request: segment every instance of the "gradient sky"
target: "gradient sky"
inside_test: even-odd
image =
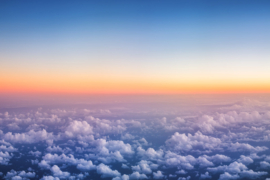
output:
[[[7,93],[121,93],[220,93],[243,92],[270,92],[270,1],[228,0],[200,1],[70,1],[20,1],[10,1],[2,0],[0,4],[0,93]]]

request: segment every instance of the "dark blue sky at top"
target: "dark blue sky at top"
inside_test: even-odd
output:
[[[269,10],[270,6],[270,1],[234,1],[230,0],[222,1],[162,1],[100,1],[0,1],[0,12],[1,32],[14,32],[19,33],[25,31],[31,32],[40,31],[52,31],[56,29],[71,27],[77,25],[89,26],[95,29],[102,29],[102,25],[106,24],[113,27],[123,23],[127,26],[140,25],[145,28],[153,26],[164,26],[175,23],[192,24],[199,26],[214,23],[221,23],[225,21],[229,24],[238,20],[255,21],[262,20],[269,18],[270,12]]]

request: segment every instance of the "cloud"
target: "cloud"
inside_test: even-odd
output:
[[[264,161],[260,162],[260,167],[264,169],[270,169],[270,163],[266,162],[267,161]]]
[[[145,174],[141,174],[138,172],[134,172],[129,176],[131,180],[135,180],[148,179],[148,178]]]
[[[4,152],[0,151],[0,164],[4,165],[8,165],[9,162],[13,155],[7,152]]]
[[[146,174],[151,174],[152,172],[152,170],[150,164],[149,166],[150,162],[143,160],[142,160],[138,163],[139,164],[135,166],[131,166],[132,170],[135,171]]]
[[[193,135],[189,134],[187,135],[183,134],[179,134],[178,132],[171,136],[171,138],[166,141],[166,145],[170,150],[178,152],[178,151],[183,152],[191,151],[204,152],[221,151],[228,150],[226,151],[239,152],[246,151],[255,152],[259,152],[267,150],[268,148],[264,146],[258,146],[254,147],[246,143],[230,143],[222,142],[221,139],[209,136],[204,135],[200,132],[198,131]],[[203,151],[205,150],[210,150],[208,151]]]
[[[124,169],[130,169],[130,167],[125,164],[122,164],[121,168],[122,167]]]
[[[218,149],[219,147],[222,143],[220,139],[204,135],[200,132],[199,131],[194,134],[195,135],[187,134],[189,135],[181,134],[180,134],[177,132],[169,139],[165,142],[167,147],[172,150],[175,151],[190,151],[190,150],[199,148],[203,149],[207,149],[211,150]]]
[[[135,139],[135,136],[132,135],[128,133],[127,133],[123,135],[121,135],[121,139],[124,140],[131,140]]]
[[[120,110],[110,110],[111,113],[104,113],[88,107],[88,109],[72,108],[54,110],[48,109],[32,109],[26,112],[10,112],[7,116],[1,115],[0,146],[0,164],[10,168],[17,168],[10,163],[12,158],[24,161],[24,156],[28,158],[30,169],[31,174],[37,166],[39,177],[44,180],[77,179],[84,179],[90,174],[90,178],[106,178],[116,180],[143,179],[165,179],[170,178],[189,179],[191,174],[201,179],[209,179],[218,177],[222,179],[239,179],[250,178],[257,179],[266,177],[267,171],[270,167],[270,157],[266,155],[269,146],[266,142],[270,132],[268,128],[270,124],[269,111],[264,109],[259,110],[251,109],[245,111],[240,109],[228,112],[223,109],[217,112],[212,109],[208,111],[207,107],[203,113],[188,111],[182,116],[180,112],[171,110],[162,112],[146,110],[142,112],[133,110],[131,114]],[[8,179],[26,179],[23,174],[19,175],[21,171],[17,171]],[[254,146],[255,142],[266,145]],[[106,119],[93,117],[95,114]],[[132,116],[136,113],[140,113],[140,116]],[[141,120],[131,120],[135,117]],[[12,126],[21,128],[11,129]],[[82,172],[75,175],[74,172]],[[127,118],[122,120],[121,116]],[[189,177],[178,177],[185,175]],[[92,173],[96,175],[91,177]]]
[[[207,158],[206,159],[215,163],[230,162],[231,160],[231,158],[227,156],[220,154],[215,154],[217,155],[210,156],[204,155],[203,157]]]
[[[252,158],[242,155],[241,155],[239,159],[237,161],[243,164],[248,165],[253,163],[254,162]]]
[[[48,133],[44,128],[43,130],[35,132],[34,130],[30,130],[29,132],[25,133],[18,133],[12,134],[12,132],[9,132],[4,135],[4,140],[9,142],[16,143],[34,143],[42,141],[51,140],[49,139],[54,139],[53,133]]]
[[[141,157],[143,159],[147,159],[154,160],[161,159],[164,154],[163,150],[159,149],[161,150],[156,151],[152,148],[149,148],[145,151],[142,147],[138,147],[137,150],[137,155]]]
[[[225,172],[225,173],[220,175],[219,180],[228,180],[239,179],[240,178],[238,174],[232,175],[227,172]]]
[[[12,123],[7,125],[8,129],[13,130],[20,130],[21,129],[16,123]]]
[[[19,149],[12,147],[14,146],[9,145],[11,146],[1,145],[0,148],[1,151],[14,152],[15,152]]]
[[[43,180],[61,180],[57,177],[49,176],[44,176],[40,179]]]
[[[34,178],[36,177],[36,173],[35,172],[31,172],[19,171],[12,170],[8,172],[7,173],[4,177],[4,179],[18,180],[21,179],[21,180],[24,179],[24,180],[30,178]]]
[[[33,152],[35,151],[30,151],[29,154],[34,155],[32,156],[39,157],[42,153],[39,151],[37,151]]]
[[[244,164],[236,162],[234,162],[228,165],[229,166],[225,165],[212,168],[207,168],[207,170],[213,173],[220,173],[227,172],[232,174],[239,173],[244,170],[247,170],[248,169]]]
[[[244,170],[244,171],[240,173],[241,178],[244,178],[257,179],[261,176],[267,175],[269,173],[261,171],[257,172],[255,172],[252,170]]]
[[[180,167],[184,169],[193,169],[195,164],[196,164],[197,160],[192,156],[191,155],[183,156],[177,154],[169,151],[167,151],[164,157],[164,163],[169,167]]]
[[[38,166],[42,169],[50,169],[50,165],[44,160],[42,160],[39,164],[38,162]],[[32,164],[35,164],[35,162],[33,163],[32,161]]]
[[[79,135],[86,135],[93,134],[93,127],[89,125],[86,121],[75,121],[77,120],[70,122],[69,126],[67,127],[65,131],[65,135],[67,135],[69,137],[75,137]]]
[[[67,147],[63,149],[61,147],[57,146],[48,146],[46,149],[47,151],[52,153],[53,152],[57,152],[64,153],[65,154],[70,153],[73,151],[71,149]]]
[[[96,154],[89,154],[85,156],[88,158],[95,159],[105,164],[109,164],[113,162],[126,162],[126,160],[124,158],[125,156],[130,157],[135,153],[131,145],[127,143],[127,144],[122,141],[116,140],[118,141],[113,140],[109,141],[107,141],[104,139],[98,139],[93,141],[89,144],[93,147],[91,150],[91,151]]]
[[[176,174],[172,175],[174,174],[169,174],[169,176],[167,177],[172,178],[176,178],[178,176]]]
[[[258,146],[254,147],[248,144],[244,143],[240,143],[237,142],[235,143],[230,144],[229,148],[228,146],[228,150],[229,150],[233,152],[237,152],[237,151],[241,152],[243,151],[258,152],[264,151],[268,149],[267,147],[263,146],[262,147]]]
[[[179,170],[174,173],[178,174],[187,174],[187,172],[186,171],[182,169],[183,170]]]
[[[56,165],[55,165],[50,168],[50,169],[54,177],[57,177],[61,179],[68,179],[70,177],[70,173],[69,172],[65,172],[61,171],[59,167]]]
[[[116,177],[111,180],[129,180],[129,176],[125,174],[123,175],[121,176],[123,177]]]
[[[122,154],[126,155],[130,155],[134,154],[134,152],[130,144],[126,144],[122,141],[118,141],[118,140],[116,141],[110,141],[106,142],[105,147],[111,151],[118,151]]]
[[[93,164],[91,160],[88,161],[84,160],[80,160],[80,161],[77,166],[77,170],[78,169],[82,171],[88,171],[96,169],[96,165]]]
[[[200,167],[204,168],[205,167],[214,166],[214,164],[208,160],[207,159],[206,157],[201,157],[201,156],[197,158],[197,163],[198,163]]]
[[[44,157],[43,155],[43,160],[39,163],[39,167],[43,169],[48,169],[50,166],[50,164],[64,164],[76,166],[77,168],[78,169],[82,171],[87,171],[96,169],[96,168],[95,164],[94,166],[91,160],[80,159],[74,158],[74,156],[70,154],[68,156],[64,154],[59,155],[57,154],[53,154],[47,153]]]
[[[211,179],[213,177],[208,173],[210,172],[205,172],[205,174],[201,174],[200,177],[202,179]]]
[[[188,180],[192,177],[189,176],[187,177],[179,177],[178,180]]]
[[[113,170],[108,166],[101,163],[101,164],[97,166],[97,172],[99,175],[100,173],[102,178],[113,177],[121,176],[121,175],[117,170]]]
[[[153,179],[164,179],[164,176],[161,171],[156,171],[158,172],[154,172],[153,175]]]

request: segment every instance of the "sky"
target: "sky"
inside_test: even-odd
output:
[[[44,0],[0,0],[0,180],[147,180],[244,180],[249,179],[270,180],[270,32],[270,1],[228,0],[195,0],[161,1],[157,0],[115,1],[100,0],[96,1]]]
[[[180,1],[80,1],[5,1],[0,2],[0,94],[10,93],[23,94],[31,93],[60,94],[167,94],[200,93],[270,93],[270,33],[270,1],[265,1],[233,0]]]

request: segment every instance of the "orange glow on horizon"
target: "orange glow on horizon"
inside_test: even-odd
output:
[[[141,80],[135,79],[126,80],[106,79],[92,80],[94,79],[77,79],[68,78],[62,79],[50,77],[45,79],[32,77],[32,79],[28,78],[18,78],[0,79],[0,93],[13,93],[17,94],[24,93],[47,94],[207,94],[240,93],[270,93],[270,84],[265,82],[258,82],[250,81],[252,82],[222,80],[218,81],[202,80],[178,81],[156,81],[148,79]]]

